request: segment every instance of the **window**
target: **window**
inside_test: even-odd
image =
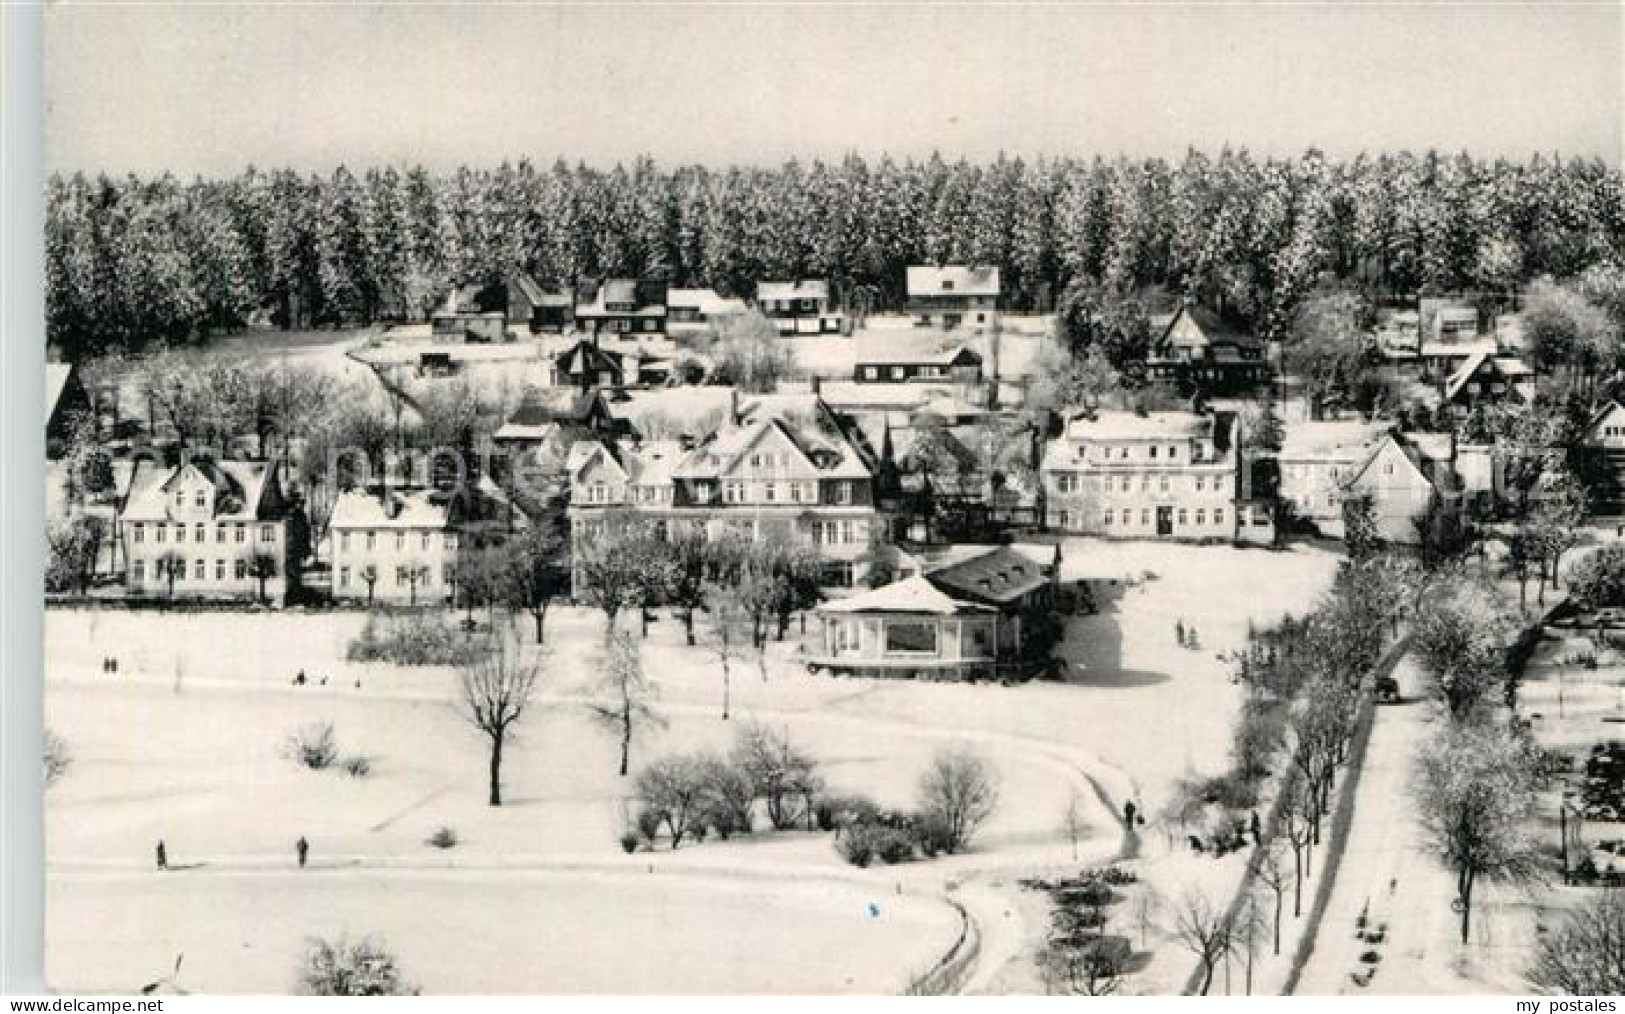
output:
[[[344,551],[348,551],[350,547],[349,544],[350,539],[348,531],[340,534],[340,549]]]
[[[1159,479],[1159,491],[1166,494],[1169,490],[1169,476],[1163,474]]]
[[[442,572],[443,583],[448,586],[454,585],[454,574],[453,565],[448,563],[443,565]]]
[[[370,530],[366,532],[366,549],[370,551],[376,549],[376,532]]]
[[[905,378],[906,372],[904,366],[893,366],[890,370],[890,375],[893,380],[901,380]]]
[[[942,282],[942,290],[945,292],[952,292],[954,289],[954,281],[951,279],[944,279]]]
[[[206,542],[206,531],[204,523],[199,522],[195,524],[194,533],[194,541],[200,544]]]
[[[351,569],[347,565],[339,569],[339,588],[350,588]]]
[[[234,542],[241,545],[245,540],[246,534],[246,526],[242,524],[235,525]]]
[[[457,533],[445,533],[443,540],[444,548],[448,550],[456,550],[458,547]]]
[[[869,366],[864,368],[864,377],[868,380],[879,380],[879,371],[877,367]]]
[[[420,544],[421,549],[426,551],[430,549],[431,537],[430,533],[426,531],[421,534]]]
[[[1104,512],[1104,525],[1109,526],[1113,525],[1114,515],[1114,511],[1108,508]]]
[[[247,568],[246,561],[242,559],[236,559],[234,566],[234,574],[237,580],[243,580],[247,575]]]
[[[776,483],[772,482],[766,482],[763,488],[764,501],[771,503],[776,501]]]
[[[1149,457],[1155,460],[1158,456],[1158,447],[1154,445],[1149,448]]]
[[[1169,447],[1167,456],[1169,459],[1173,459],[1177,458],[1177,453],[1178,449],[1176,445]]]
[[[1121,512],[1121,523],[1124,525],[1129,525],[1132,521],[1132,510],[1128,508],[1123,508]]]
[[[1066,530],[1070,528],[1070,518],[1068,510],[1061,510],[1058,515],[1059,528]]]
[[[826,561],[820,565],[819,581],[820,587],[841,588],[852,588],[855,583],[855,573],[853,565],[850,561]]]
[[[1142,526],[1149,526],[1151,522],[1151,513],[1149,508],[1142,508],[1140,522]]]
[[[216,536],[216,544],[224,544],[226,540],[226,527],[222,524],[216,526],[215,532]]]
[[[933,654],[937,652],[937,628],[935,622],[899,621],[885,623],[885,652],[891,652]]]
[[[144,538],[144,526],[139,523],[135,523],[132,528],[133,536],[133,542],[138,544],[143,542]]]
[[[397,552],[405,550],[405,532],[396,531],[395,548]]]
[[[1129,448],[1125,445],[1120,451],[1119,458],[1126,461],[1129,457]]]
[[[1214,525],[1222,525],[1224,522],[1224,509],[1215,509],[1213,515]]]
[[[408,582],[408,567],[397,565],[395,573],[395,582],[397,586],[405,586]]]
[[[176,532],[176,537],[175,541],[178,543],[184,543],[186,540],[186,526],[183,524],[178,524],[175,526]]]
[[[195,498],[195,506],[199,508],[204,508],[206,504],[205,494],[204,490],[200,488],[196,493]]]
[[[1206,511],[1202,508],[1195,509],[1195,521],[1197,525],[1204,525],[1206,520]]]
[[[1187,525],[1187,511],[1184,507],[1177,510],[1177,523],[1181,526]]]
[[[1204,491],[1205,483],[1205,477],[1199,475],[1194,479],[1195,487],[1195,491],[1200,493]]]
[[[202,580],[206,578],[206,560],[202,558],[198,558],[194,564],[194,577],[198,580]]]
[[[724,502],[729,503],[744,503],[744,486],[742,482],[730,480],[724,483]]]
[[[142,583],[145,579],[145,562],[141,560],[136,560],[133,566],[133,579],[135,583]]]
[[[854,541],[853,534],[853,523],[849,520],[843,520],[839,522],[840,542],[843,544],[850,544]]]
[[[177,490],[175,494],[175,503],[176,507],[185,507],[185,494],[184,490]]]
[[[852,501],[852,482],[845,480],[836,483],[835,488],[835,501],[839,504],[850,504]]]

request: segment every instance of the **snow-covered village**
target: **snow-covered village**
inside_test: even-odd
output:
[[[992,149],[830,139],[765,158],[641,141],[639,116],[615,107],[624,156],[599,157],[561,128],[535,147],[484,138],[447,157],[324,143],[317,158],[129,171],[60,163],[45,182],[45,980],[69,993],[436,994],[1414,995],[1625,994],[1625,555],[1625,192],[1615,151],[1438,141],[1249,142],[1249,123],[1144,150],[1130,136],[1082,147],[995,140]],[[575,78],[533,86],[607,111],[620,86]],[[803,27],[862,48],[826,11]],[[630,26],[627,9],[562,17]],[[1081,8],[1043,14],[1073,25],[1106,13]]]

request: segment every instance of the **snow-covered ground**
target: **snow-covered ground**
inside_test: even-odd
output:
[[[615,842],[626,783],[615,775],[615,741],[587,719],[604,620],[587,610],[560,607],[549,616],[542,707],[527,718],[503,768],[508,806],[484,806],[484,744],[454,711],[454,672],[349,665],[343,647],[364,622],[361,613],[132,613],[119,610],[53,611],[47,615],[48,723],[69,742],[75,764],[47,799],[52,911],[48,916],[52,981],[66,989],[123,989],[169,949],[184,949],[195,988],[284,989],[300,936],[339,929],[382,932],[426,990],[888,991],[929,966],[958,934],[957,916],[941,896],[951,890],[983,931],[983,959],[968,985],[979,990],[1031,979],[1002,972],[1026,964],[1045,927],[1014,902],[1016,876],[1073,866],[1061,818],[1074,793],[1089,807],[1083,863],[1108,861],[1122,846],[1117,814],[1130,797],[1154,814],[1181,776],[1222,770],[1238,695],[1218,654],[1240,646],[1248,624],[1306,610],[1334,572],[1337,557],[1311,548],[1284,552],[1072,539],[1065,547],[1064,578],[1100,581],[1101,614],[1072,621],[1063,651],[1074,667],[1067,683],[1008,687],[814,677],[797,665],[795,637],[770,646],[766,681],[752,664],[734,666],[732,722],[720,721],[721,680],[712,656],[684,645],[680,623],[663,616],[651,625],[644,657],[666,725],[634,743],[633,766],[666,751],[726,745],[737,722],[753,717],[782,729],[819,759],[832,788],[906,805],[930,754],[945,743],[967,741],[985,752],[1001,774],[1003,803],[969,855],[862,871],[841,862],[824,834],[765,835],[625,857]],[[574,932],[555,960],[494,953],[489,977],[467,971],[470,944],[452,937],[490,911],[516,913],[526,902]],[[1191,856],[1153,826],[1143,835],[1142,874],[1170,898],[1194,880],[1221,894],[1242,864]],[[372,759],[370,777],[302,770],[282,755],[286,739],[302,724],[332,721],[343,752]],[[1190,969],[1189,956],[1162,947],[1133,992],[1177,991]],[[674,928],[665,942],[628,945],[622,929],[629,923]],[[200,866],[162,876],[150,870],[153,845],[161,837],[175,864]],[[441,825],[456,827],[462,841],[447,853],[423,843]],[[865,906],[878,896],[905,899],[905,908],[878,922]],[[797,966],[795,953],[828,955],[833,979]],[[311,840],[313,870],[292,871],[292,842]],[[1174,619],[1199,632],[1199,652],[1175,644]],[[654,894],[633,875],[652,870],[662,887]],[[251,962],[224,954],[225,942],[260,956]],[[100,659],[119,656],[119,676],[102,675]],[[314,682],[291,685],[301,667]]]

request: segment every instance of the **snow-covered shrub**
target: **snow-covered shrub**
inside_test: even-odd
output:
[[[287,752],[290,757],[303,766],[313,770],[326,770],[338,760],[339,752],[333,722],[311,724],[300,728],[288,739]]]
[[[347,646],[347,659],[354,662],[383,662],[400,665],[425,666],[462,666],[472,664],[485,655],[489,647],[485,638],[458,629],[441,617],[414,613],[395,615],[370,615],[361,633]]]
[[[372,771],[371,759],[363,755],[355,755],[345,759],[342,766],[346,773],[353,777],[360,778],[368,777]]]
[[[458,832],[450,826],[442,825],[434,831],[426,841],[429,846],[441,849],[450,849],[456,847],[459,841]]]
[[[301,962],[299,984],[305,994],[319,996],[389,996],[414,995],[417,991],[403,980],[394,956],[368,937],[353,943],[342,937],[332,941],[316,938],[309,941]]]

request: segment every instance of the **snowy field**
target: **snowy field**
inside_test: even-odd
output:
[[[984,931],[984,959],[972,988],[1027,960],[1043,929],[1011,914],[1014,877],[1072,864],[1060,818],[1074,794],[1089,807],[1084,862],[1105,862],[1122,848],[1117,813],[1130,797],[1154,814],[1180,777],[1222,770],[1239,695],[1217,655],[1241,645],[1247,624],[1305,610],[1330,580],[1337,557],[1311,548],[1286,552],[1069,540],[1063,577],[1099,581],[1101,613],[1072,620],[1063,651],[1073,665],[1068,683],[1008,687],[812,677],[796,662],[796,634],[770,647],[765,681],[751,662],[733,669],[733,721],[720,721],[721,676],[705,649],[685,647],[680,624],[663,615],[650,625],[645,657],[666,725],[634,742],[633,767],[667,751],[727,746],[737,722],[754,717],[784,731],[819,759],[831,788],[905,806],[932,751],[962,741],[984,751],[1000,773],[1003,802],[969,855],[872,870],[850,868],[819,833],[770,834],[624,857],[615,842],[627,783],[615,775],[615,740],[588,720],[603,617],[563,606],[549,616],[541,707],[528,718],[503,767],[508,806],[484,806],[484,742],[455,713],[453,671],[348,665],[342,652],[364,621],[359,612],[172,614],[57,610],[47,614],[48,724],[69,742],[75,764],[48,796],[51,970],[60,988],[117,989],[143,971],[125,946],[134,925],[153,940],[140,959],[158,961],[185,936],[195,988],[282,989],[301,936],[338,929],[384,934],[425,990],[889,991],[930,965],[954,939],[958,918],[941,896],[952,891]],[[468,981],[437,926],[469,925],[493,905],[525,902],[585,928],[555,960],[510,960],[493,976]],[[287,737],[310,722],[333,722],[342,752],[370,758],[370,777],[304,770],[282,756]],[[1190,857],[1147,832],[1141,856],[1147,880],[1223,884],[1241,865]],[[1134,991],[1178,989],[1190,962],[1177,952],[1160,956]],[[636,921],[682,928],[662,944],[628,947],[616,927]],[[857,920],[878,894],[908,902],[879,927]],[[832,955],[836,979],[795,968],[795,950]],[[316,920],[295,886],[319,879],[331,921]],[[162,837],[182,870],[164,877],[151,871],[152,847]],[[440,852],[423,843],[442,824],[459,831],[458,848]],[[312,844],[312,870],[292,870],[292,842],[303,834]],[[1175,644],[1175,618],[1199,631],[1199,652]],[[221,951],[226,942],[261,955],[250,971]],[[746,939],[767,982],[738,970]],[[419,883],[442,893],[428,909],[416,902]],[[652,869],[663,888],[656,896],[634,881]],[[106,654],[120,656],[119,676],[99,672]],[[806,935],[832,941],[817,951],[795,943]],[[659,978],[672,966],[688,969],[681,984]],[[265,924],[231,920],[263,907]],[[373,903],[394,884],[402,902]],[[300,667],[318,682],[291,686]],[[435,927],[410,916],[432,909]]]

